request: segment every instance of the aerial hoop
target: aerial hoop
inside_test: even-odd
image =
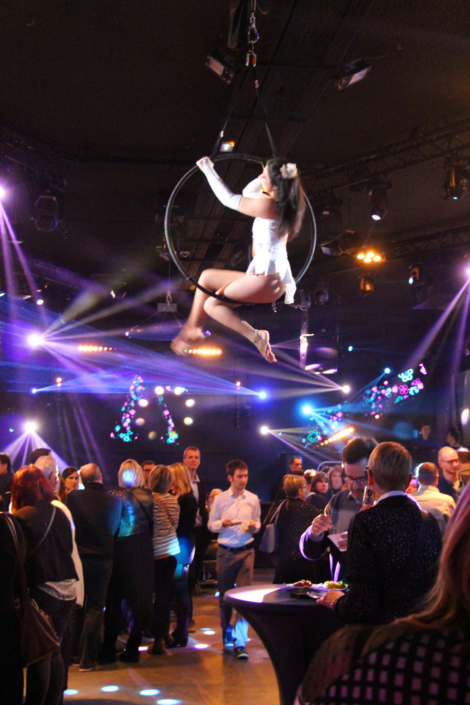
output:
[[[235,301],[221,294],[209,291],[187,272],[180,260],[173,244],[171,229],[172,223],[172,212],[175,201],[181,189],[193,175],[200,172],[199,166],[195,165],[181,178],[174,188],[167,205],[164,225],[165,235],[168,250],[175,265],[183,277],[204,293],[226,303],[231,303],[240,305],[240,302]],[[298,284],[308,269],[313,258],[316,246],[317,234],[317,230],[316,221],[313,209],[307,196],[304,191],[304,194],[307,211],[311,221],[309,251],[306,259],[300,271],[295,278],[296,285]],[[266,160],[254,156],[243,154],[232,154],[217,155],[213,160],[216,163],[234,160],[240,160],[259,165],[262,169]]]

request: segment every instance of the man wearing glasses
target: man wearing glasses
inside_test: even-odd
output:
[[[315,518],[312,524],[302,536],[300,540],[300,551],[305,558],[312,560],[318,560],[329,546],[335,561],[340,563],[339,578],[346,580],[348,565],[346,549],[347,545],[347,534],[350,522],[354,515],[361,509],[364,492],[367,482],[367,468],[369,457],[377,443],[374,438],[354,437],[344,448],[342,454],[344,475],[349,487],[339,492],[332,497],[324,512]],[[338,542],[338,548],[328,540],[328,534],[342,534]]]
[[[438,481],[438,488],[441,493],[449,495],[457,502],[461,488],[461,483],[459,473],[461,467],[461,463],[457,451],[450,447],[444,447],[439,450],[438,459],[438,464],[442,471]]]

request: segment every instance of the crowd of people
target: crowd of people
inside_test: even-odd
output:
[[[187,644],[192,618],[192,596],[211,540],[216,552],[220,620],[224,651],[230,651],[238,659],[247,659],[248,622],[223,599],[227,590],[252,584],[255,556],[255,535],[262,529],[260,498],[247,490],[248,468],[244,460],[231,460],[226,467],[228,490],[208,490],[198,471],[201,451],[193,446],[186,449],[181,462],[168,466],[126,459],[119,469],[116,490],[106,491],[100,469],[95,463],[66,468],[59,477],[53,453],[44,447],[32,451],[29,464],[12,473],[9,455],[0,453],[0,550],[2,631],[0,635],[0,668],[1,702],[10,705],[22,704],[24,690],[19,621],[14,607],[19,595],[18,560],[23,562],[30,595],[52,621],[61,649],[26,668],[26,705],[57,705],[62,702],[69,666],[74,663],[84,673],[117,661],[137,663],[144,634],[150,638],[149,652],[157,657]],[[460,655],[449,665],[457,694],[468,662],[465,649],[470,608],[468,575],[470,490],[465,490],[458,452],[448,445],[438,451],[438,465],[424,461],[413,476],[411,455],[401,444],[356,437],[344,446],[341,464],[304,472],[300,456],[292,457],[277,500],[264,523],[275,521],[278,529],[278,551],[273,583],[321,582],[330,578],[347,582],[347,590],[329,590],[317,602],[336,613],[339,623],[349,626],[333,635],[317,653],[298,696],[299,703],[396,702],[380,699],[355,700],[354,692],[379,692],[370,685],[370,664],[405,649],[417,653],[431,649],[442,656],[450,651]],[[125,648],[119,655],[115,646],[124,626],[128,636]],[[422,690],[429,695],[412,703],[445,702],[431,697],[430,680]],[[7,525],[10,517],[19,539],[19,557]],[[388,682],[396,685],[398,674],[383,661]],[[440,663],[440,689],[449,686]],[[176,624],[170,634],[170,613],[173,608]],[[449,596],[451,580],[455,580],[455,595]]]
[[[201,452],[195,447],[188,447],[181,461],[167,467],[147,460],[141,465],[131,458],[122,463],[118,473],[118,489],[107,492],[99,466],[93,463],[64,469],[59,479],[56,462],[50,450],[42,447],[31,452],[30,464],[13,473],[8,455],[0,454],[5,470],[1,475],[0,552],[2,624],[6,627],[0,635],[0,699],[3,705],[18,705],[23,702],[23,669],[20,640],[20,623],[14,607],[20,596],[18,581],[18,559],[23,563],[30,595],[51,620],[61,649],[26,668],[26,705],[55,705],[62,702],[70,664],[77,665],[80,672],[88,672],[118,660],[137,664],[144,632],[150,641],[149,652],[157,656],[187,644],[192,619],[192,587],[197,583],[212,532],[218,536],[220,611],[224,648],[229,648],[237,658],[246,659],[247,623],[237,616],[232,629],[231,610],[224,602],[224,592],[236,584],[250,584],[254,562],[253,536],[260,528],[260,504],[257,497],[246,491],[249,470],[244,462],[236,459],[227,465],[228,492],[213,489],[209,496],[203,478],[197,474]],[[17,556],[15,546],[8,529],[7,518],[11,519],[20,541],[21,556]],[[125,649],[118,655],[115,645],[124,625],[129,634]],[[174,609],[176,624],[170,634],[170,613]]]

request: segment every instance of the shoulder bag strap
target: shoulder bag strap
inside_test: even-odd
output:
[[[43,536],[40,541],[35,548],[32,555],[35,553],[46,538],[50,530],[56,513],[56,509],[57,509],[55,505],[52,505],[53,509],[52,515],[46,530]]]
[[[158,503],[164,510],[167,515],[168,519],[170,523],[173,528],[177,525],[176,524],[173,520],[164,502],[159,498],[158,497],[156,493],[154,493],[153,496],[154,498]]]
[[[153,515],[150,519],[145,507],[141,502],[136,495],[131,492],[126,487],[126,493],[134,498],[135,500],[140,506],[146,518],[150,531],[153,527]]]

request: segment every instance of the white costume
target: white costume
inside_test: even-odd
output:
[[[247,275],[263,274],[268,275],[279,273],[280,280],[285,286],[285,301],[288,305],[293,303],[296,286],[288,259],[286,246],[280,241],[275,219],[254,218],[252,231],[253,235],[253,244],[255,255],[246,272]],[[207,161],[202,170],[207,178],[210,186],[221,203],[227,207],[238,210],[242,196],[233,194]],[[243,189],[243,196],[249,198],[259,197],[262,193],[261,181],[257,177]]]

